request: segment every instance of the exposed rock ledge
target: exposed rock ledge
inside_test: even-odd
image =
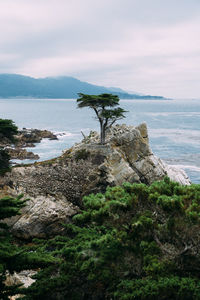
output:
[[[29,147],[35,147],[35,143],[40,143],[43,138],[47,138],[50,140],[58,140],[57,136],[53,133],[52,132],[47,130],[32,129],[22,128],[24,129],[18,131],[18,133],[15,137],[15,140],[14,145],[12,141],[7,138],[0,138],[0,146],[2,147],[6,147],[11,159],[17,159],[21,160],[26,159],[32,159],[36,160],[39,159],[39,155],[33,153],[22,148]]]
[[[2,193],[6,194],[14,195],[22,193],[31,199],[23,210],[22,215],[11,219],[13,233],[22,238],[41,237],[48,236],[54,234],[59,233],[62,227],[59,223],[70,222],[70,217],[76,213],[81,205],[81,200],[82,196],[92,192],[105,191],[107,185],[119,185],[126,181],[150,184],[156,180],[160,180],[167,175],[173,180],[185,185],[190,184],[190,181],[184,171],[167,165],[153,154],[149,146],[148,135],[146,124],[142,124],[137,127],[122,125],[115,125],[107,134],[106,145],[99,145],[99,135],[95,132],[91,132],[89,136],[82,141],[66,151],[61,157],[53,160],[41,163],[37,163],[30,166],[17,167],[13,168],[11,173],[0,179],[0,184],[2,188]]]
[[[36,146],[33,144],[37,143],[40,143],[43,138],[47,138],[51,140],[56,140],[58,139],[56,135],[50,131],[46,130],[32,129],[23,128],[23,129],[19,131],[17,136],[16,137],[16,143],[17,147],[32,147]]]
[[[7,150],[9,154],[11,159],[20,159],[18,160],[31,159],[38,160],[40,158],[38,154],[34,154],[33,152],[29,151],[26,150],[26,149],[15,147],[17,148],[7,148]]]

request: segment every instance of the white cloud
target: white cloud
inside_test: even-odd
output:
[[[195,0],[189,2],[185,0],[169,1],[163,4],[162,0],[134,0],[104,0],[100,1],[94,0],[28,0],[0,0],[0,25],[2,29],[0,33],[0,72],[6,72],[21,73],[34,76],[70,75],[98,84],[110,86],[117,86],[131,90],[137,90],[144,93],[159,94],[174,97],[196,97],[200,96],[199,78],[200,72],[200,20],[198,10],[200,3]]]

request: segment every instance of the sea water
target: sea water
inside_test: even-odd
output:
[[[189,100],[120,100],[120,106],[128,111],[125,118],[119,122],[136,126],[142,122],[147,122],[151,148],[155,154],[169,164],[178,166],[179,168],[183,168],[194,183],[200,183],[200,100]],[[33,128],[50,130],[58,134],[58,141],[50,141],[46,138],[34,148],[27,148],[40,156],[40,161],[52,158],[60,155],[63,151],[82,139],[81,130],[84,134],[88,134],[90,130],[99,130],[99,125],[92,110],[87,108],[81,109],[77,109],[76,100],[56,99],[0,99],[0,118],[5,118],[12,119],[19,128]],[[24,160],[25,163],[34,161]]]

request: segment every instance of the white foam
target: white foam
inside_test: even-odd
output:
[[[167,117],[171,115],[176,116],[174,115],[186,117],[200,116],[200,112],[148,112],[150,113],[145,113],[145,115],[158,116]]]
[[[175,129],[167,129],[162,128],[158,129],[150,129],[149,132],[150,137],[166,137],[170,139],[175,142],[188,143],[197,144],[195,143],[200,142],[200,131],[198,130],[193,130]]]
[[[200,167],[195,166],[191,165],[182,165],[178,164],[180,165],[171,165],[169,166],[175,167],[181,169],[189,169],[193,171],[200,172]]]
[[[59,132],[61,131],[57,132],[53,132],[59,139],[65,137],[69,137],[77,135],[76,134],[69,132],[65,131]]]

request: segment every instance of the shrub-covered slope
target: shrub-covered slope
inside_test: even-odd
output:
[[[59,258],[62,263],[51,265],[38,273],[37,280],[26,292],[25,299],[80,299],[121,299],[125,300],[134,299],[200,299],[200,251],[199,247],[200,235],[200,185],[182,186],[166,178],[162,181],[155,182],[151,185],[123,183],[123,186],[109,187],[104,194],[92,194],[83,198],[83,210],[73,217],[73,223],[66,226],[65,236],[59,236],[47,241],[37,241],[41,246],[42,251],[50,253],[55,258]]]

